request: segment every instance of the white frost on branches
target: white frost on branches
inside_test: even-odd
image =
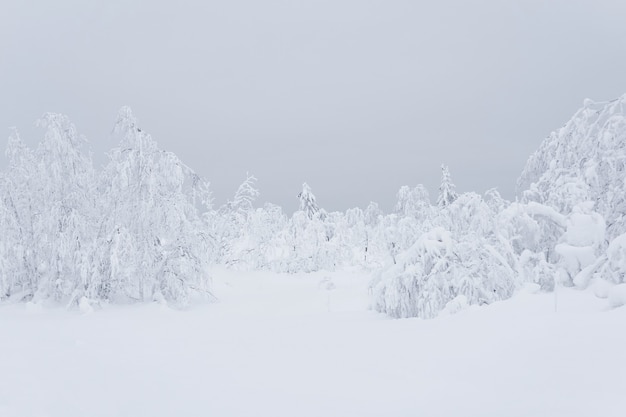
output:
[[[293,273],[358,267],[377,276],[372,284],[373,308],[396,317],[433,317],[511,297],[514,291],[530,283],[551,292],[557,283],[584,288],[591,285],[605,296],[611,291],[598,289],[626,282],[626,96],[607,103],[587,102],[564,127],[550,135],[529,159],[518,182],[520,197],[515,203],[504,200],[495,189],[483,195],[456,192],[448,167],[443,165],[437,203],[432,205],[425,186],[400,187],[393,212],[387,214],[375,203],[341,212],[325,212],[306,183],[298,195],[300,209],[290,215],[271,203],[255,207],[259,193],[254,176],[247,175],[229,202],[214,210],[208,184],[170,152],[160,149],[152,137],[142,130],[129,108],[121,108],[115,128],[120,144],[110,151],[108,164],[101,171],[95,170],[82,138],[65,115],[45,114],[39,124],[45,131],[43,140],[34,150],[25,145],[14,131],[7,145],[8,169],[0,174],[0,300],[45,302],[52,301],[90,311],[92,305],[104,302],[157,301],[186,306],[196,297],[211,298],[208,268],[215,263],[234,268]]]

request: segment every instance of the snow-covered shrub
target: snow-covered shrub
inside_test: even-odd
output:
[[[626,305],[626,284],[619,284],[612,287],[609,291],[608,297],[609,305],[612,307],[621,307]]]
[[[510,297],[515,289],[515,273],[506,260],[490,242],[480,235],[467,235],[456,241],[450,232],[438,227],[421,236],[413,247],[399,256],[397,264],[382,273],[378,282],[373,286],[374,308],[395,317],[411,317],[432,318],[438,315],[448,303],[460,296],[464,297],[468,304],[485,304]]]
[[[594,202],[586,202],[575,205],[566,221],[567,226],[560,243],[556,245],[555,250],[561,257],[565,271],[569,277],[569,281],[580,287],[586,287],[592,275],[599,266],[598,259],[604,246],[605,228],[605,222],[601,215],[592,211]]]
[[[427,318],[435,316],[452,300],[461,295],[471,305],[488,303],[510,297],[515,290],[529,283],[537,284],[544,290],[553,290],[558,265],[550,259],[556,259],[553,245],[566,231],[566,217],[547,206],[537,203],[509,203],[501,198],[495,190],[489,190],[486,200],[474,193],[465,193],[457,196],[455,200],[438,211],[426,224],[432,224],[433,228],[425,233],[408,249],[397,254],[396,261],[381,272],[373,285],[374,305],[376,309],[397,317],[417,316]],[[592,216],[601,228],[602,221]],[[570,222],[583,220],[573,217]],[[547,231],[556,235],[545,236]],[[400,234],[395,232],[396,240]]]
[[[606,253],[606,262],[603,266],[601,276],[610,282],[617,284],[622,283],[626,283],[626,233],[615,237],[609,244]]]

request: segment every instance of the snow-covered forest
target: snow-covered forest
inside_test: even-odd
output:
[[[127,107],[120,110],[114,130],[118,143],[101,169],[95,168],[85,140],[66,116],[48,113],[38,122],[44,131],[42,142],[30,149],[14,131],[7,148],[8,168],[0,174],[0,340],[0,417],[59,416],[339,416],[596,416],[624,416],[623,326],[626,302],[626,95],[607,103],[586,102],[568,123],[550,135],[529,159],[519,179],[517,200],[508,202],[496,191],[460,193],[454,185],[454,167],[441,166],[441,186],[431,193],[422,185],[400,187],[394,209],[386,213],[375,203],[341,212],[328,212],[306,183],[292,194],[301,203],[293,215],[270,203],[260,207],[255,177],[247,174],[226,204],[215,206],[210,185],[174,154],[160,148]]]
[[[85,140],[66,116],[48,113],[38,122],[46,133],[36,148],[28,148],[15,131],[7,145],[8,168],[0,176],[0,299],[33,303],[59,303],[70,308],[88,308],[106,303],[160,302],[181,308],[202,300],[213,301],[210,268],[218,264],[239,271],[269,271],[288,274],[359,269],[375,275],[370,287],[372,308],[394,317],[432,317],[470,305],[484,305],[511,297],[517,290],[531,286],[550,293],[560,287],[593,288],[596,294],[619,306],[626,272],[626,95],[613,101],[598,103],[586,100],[583,107],[562,127],[550,135],[529,159],[519,179],[517,201],[506,201],[494,188],[481,195],[473,192],[457,193],[454,183],[454,167],[442,166],[440,188],[431,192],[421,185],[400,187],[394,211],[385,214],[376,203],[339,212],[327,212],[306,183],[292,194],[300,200],[299,210],[290,215],[274,204],[257,205],[256,177],[247,174],[230,200],[219,208],[213,205],[209,183],[172,153],[159,148],[156,141],[140,126],[128,107],[120,110],[115,128],[120,144],[109,152],[106,166],[96,170]]]

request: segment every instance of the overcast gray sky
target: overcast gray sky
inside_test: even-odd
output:
[[[425,184],[436,199],[442,161],[449,165],[458,190],[482,192],[496,186],[506,198],[513,198],[515,182],[527,158],[545,136],[562,125],[582,104],[584,97],[606,101],[626,92],[626,1],[514,0],[467,1],[369,0],[266,0],[190,1],[134,0],[116,1],[58,0],[54,1],[2,0],[0,4],[0,129],[17,126],[26,142],[34,145],[44,134],[31,126],[46,111],[67,113],[91,144],[98,164],[104,163],[104,152],[116,144],[110,134],[118,108],[129,104],[142,125],[164,149],[170,150],[211,182],[217,204],[230,197],[248,171],[258,177],[262,201],[272,201],[293,212],[301,183],[307,181],[326,210],[344,209],[376,201],[389,210],[399,186]]]

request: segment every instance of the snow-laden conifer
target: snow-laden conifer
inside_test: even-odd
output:
[[[437,201],[437,205],[441,208],[447,207],[455,201],[458,196],[455,190],[455,186],[452,181],[448,166],[442,164],[441,168],[442,174],[441,183],[439,189],[439,195]]]
[[[307,183],[303,183],[302,187],[302,191],[298,194],[299,204],[299,210],[305,213],[309,219],[313,219],[317,215],[324,217],[324,212],[320,208],[317,203],[316,198],[312,191],[310,187]]]

